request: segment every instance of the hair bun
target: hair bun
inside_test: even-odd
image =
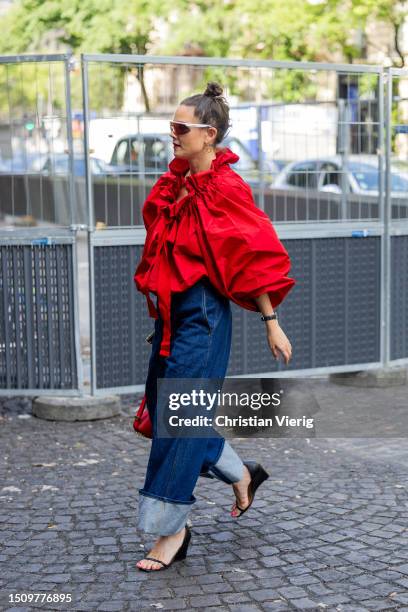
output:
[[[217,83],[215,82],[209,82],[204,93],[205,96],[212,97],[214,98],[222,95],[223,91],[222,87]]]

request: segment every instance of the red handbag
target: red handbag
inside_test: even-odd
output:
[[[136,433],[150,439],[152,438],[152,425],[149,413],[146,404],[146,396],[145,394],[134,418],[133,427]]]

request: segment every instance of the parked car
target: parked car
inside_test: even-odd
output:
[[[32,167],[34,163],[39,163],[45,159],[46,155],[44,154],[33,152],[18,152],[11,158],[4,159],[0,169],[1,173],[8,174],[19,174],[30,173]]]
[[[30,172],[34,172],[49,175],[67,175],[69,172],[69,155],[62,153],[61,153],[43,157],[45,158],[39,159],[34,163],[32,164]],[[104,161],[94,157],[90,157],[91,171],[91,175],[100,175],[109,173],[111,170],[109,166]],[[86,173],[85,162],[85,158],[82,156],[74,156],[73,165],[74,175],[83,177]]]
[[[342,185],[344,179],[346,190],[351,193],[369,196],[378,196],[379,190],[379,171],[374,158],[370,163],[358,156],[351,155],[347,159],[347,169],[343,178],[341,155],[331,157],[301,160],[289,163],[279,174],[270,188],[288,190],[299,189],[304,190],[308,189],[337,194],[341,194],[343,189]],[[395,171],[391,173],[391,197],[408,197],[408,179],[402,174]]]
[[[69,171],[69,156],[65,153],[46,154],[42,153],[19,153],[12,158],[4,161],[0,169],[1,172],[7,174],[33,174],[56,175],[67,175]],[[94,157],[90,157],[92,175],[107,174],[113,170],[104,161]],[[85,176],[85,158],[82,156],[74,156],[74,176]]]

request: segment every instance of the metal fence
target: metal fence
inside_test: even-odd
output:
[[[228,375],[299,375],[362,370],[408,362],[408,164],[405,153],[408,142],[408,119],[404,94],[408,73],[372,66],[201,58],[112,55],[82,55],[82,71],[75,83],[82,86],[83,112],[77,134],[72,138],[74,117],[69,98],[71,58],[64,58],[67,89],[65,124],[69,165],[64,173],[55,170],[59,156],[52,154],[50,173],[21,173],[18,196],[5,198],[14,215],[33,209],[45,224],[46,183],[55,197],[54,209],[72,233],[72,254],[76,253],[78,223],[87,224],[87,259],[73,265],[73,315],[74,334],[78,348],[78,322],[75,318],[78,283],[89,265],[91,394],[139,391],[144,383],[150,350],[144,339],[154,324],[148,316],[144,297],[135,290],[133,274],[142,252],[145,234],[140,211],[152,185],[166,169],[173,153],[167,124],[180,100],[194,92],[203,91],[208,80],[220,80],[230,105],[233,126],[224,143],[241,157],[235,168],[251,186],[257,205],[269,215],[291,258],[296,286],[279,309],[280,320],[295,350],[289,367],[273,360],[257,315],[233,305],[233,340]],[[4,309],[14,310],[10,294],[4,293]],[[0,179],[12,186],[17,184],[7,171]],[[11,390],[11,365],[4,385]],[[42,193],[34,209],[32,194]],[[79,172],[75,163],[83,161],[84,173]],[[48,384],[57,390],[56,378]],[[13,229],[14,239],[22,231]],[[6,364],[12,363],[5,350]]]

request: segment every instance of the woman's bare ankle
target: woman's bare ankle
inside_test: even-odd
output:
[[[233,487],[238,487],[243,486],[249,484],[249,483],[251,479],[251,475],[247,467],[247,466],[244,465],[243,474],[241,480],[237,481],[233,483],[232,484]]]
[[[186,527],[183,527],[180,531],[173,534],[171,534],[163,536],[159,536],[159,537],[156,543],[160,543],[162,541],[168,541],[172,539],[175,539],[184,538],[185,532]]]

